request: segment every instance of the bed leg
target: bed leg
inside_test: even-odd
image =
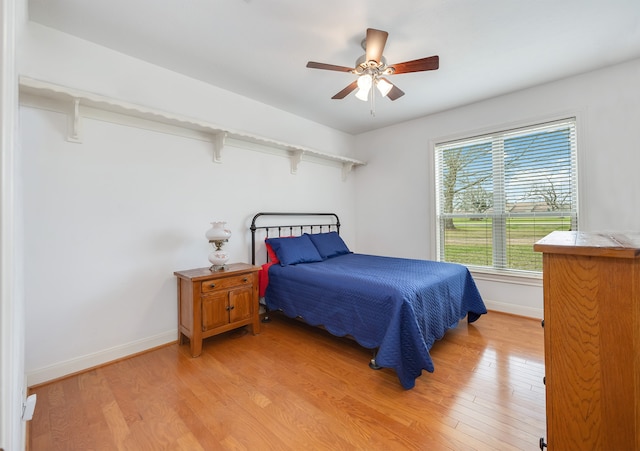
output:
[[[261,322],[266,323],[272,322],[271,321],[271,319],[269,315],[269,310],[266,305],[267,304],[259,303],[259,307],[264,309],[264,315],[261,320]]]
[[[371,369],[378,370],[382,368],[378,365],[377,365],[376,361],[377,349],[373,349],[373,354],[371,360],[370,358],[369,366]]]

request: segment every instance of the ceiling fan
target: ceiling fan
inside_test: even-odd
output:
[[[382,54],[388,37],[388,32],[371,28],[367,28],[366,37],[361,44],[366,53],[356,60],[355,68],[334,65],[310,61],[305,66],[309,68],[329,70],[343,72],[349,72],[358,76],[358,78],[342,90],[333,96],[332,99],[343,99],[354,90],[358,89],[356,96],[359,100],[367,101],[372,87],[376,87],[382,95],[393,101],[406,94],[384,77],[387,76],[413,72],[435,70],[439,69],[439,59],[437,55],[410,61],[389,65]],[[372,94],[371,98],[372,102],[375,96]]]

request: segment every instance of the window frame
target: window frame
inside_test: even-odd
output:
[[[503,133],[570,119],[575,121],[576,168],[577,200],[576,206],[578,230],[585,230],[584,219],[587,215],[585,206],[581,176],[584,163],[585,146],[583,110],[572,110],[561,113],[483,128],[459,132],[430,139],[428,146],[431,156],[428,160],[428,168],[432,183],[428,184],[431,203],[431,219],[429,223],[429,230],[431,238],[431,247],[430,258],[439,262],[442,244],[439,229],[438,194],[437,183],[438,171],[436,146],[447,142],[470,140],[487,135]],[[542,271],[522,271],[480,266],[467,265],[469,269],[476,278],[493,282],[502,282],[538,286],[542,283]]]

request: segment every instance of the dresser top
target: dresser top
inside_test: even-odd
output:
[[[245,272],[252,272],[260,270],[260,267],[259,267],[244,263],[234,263],[226,265],[226,269],[222,270],[211,271],[208,267],[178,271],[174,272],[175,276],[190,280],[209,279],[228,276],[227,275],[237,274]]]
[[[591,232],[569,231],[554,231],[534,244],[534,250],[539,252],[548,253],[581,255],[624,258],[636,258],[640,257],[640,232]]]

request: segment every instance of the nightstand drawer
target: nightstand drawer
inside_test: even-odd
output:
[[[204,293],[217,290],[226,289],[233,287],[242,286],[247,286],[252,284],[253,280],[252,274],[245,274],[243,275],[226,277],[222,278],[204,281],[201,284],[201,292]]]

